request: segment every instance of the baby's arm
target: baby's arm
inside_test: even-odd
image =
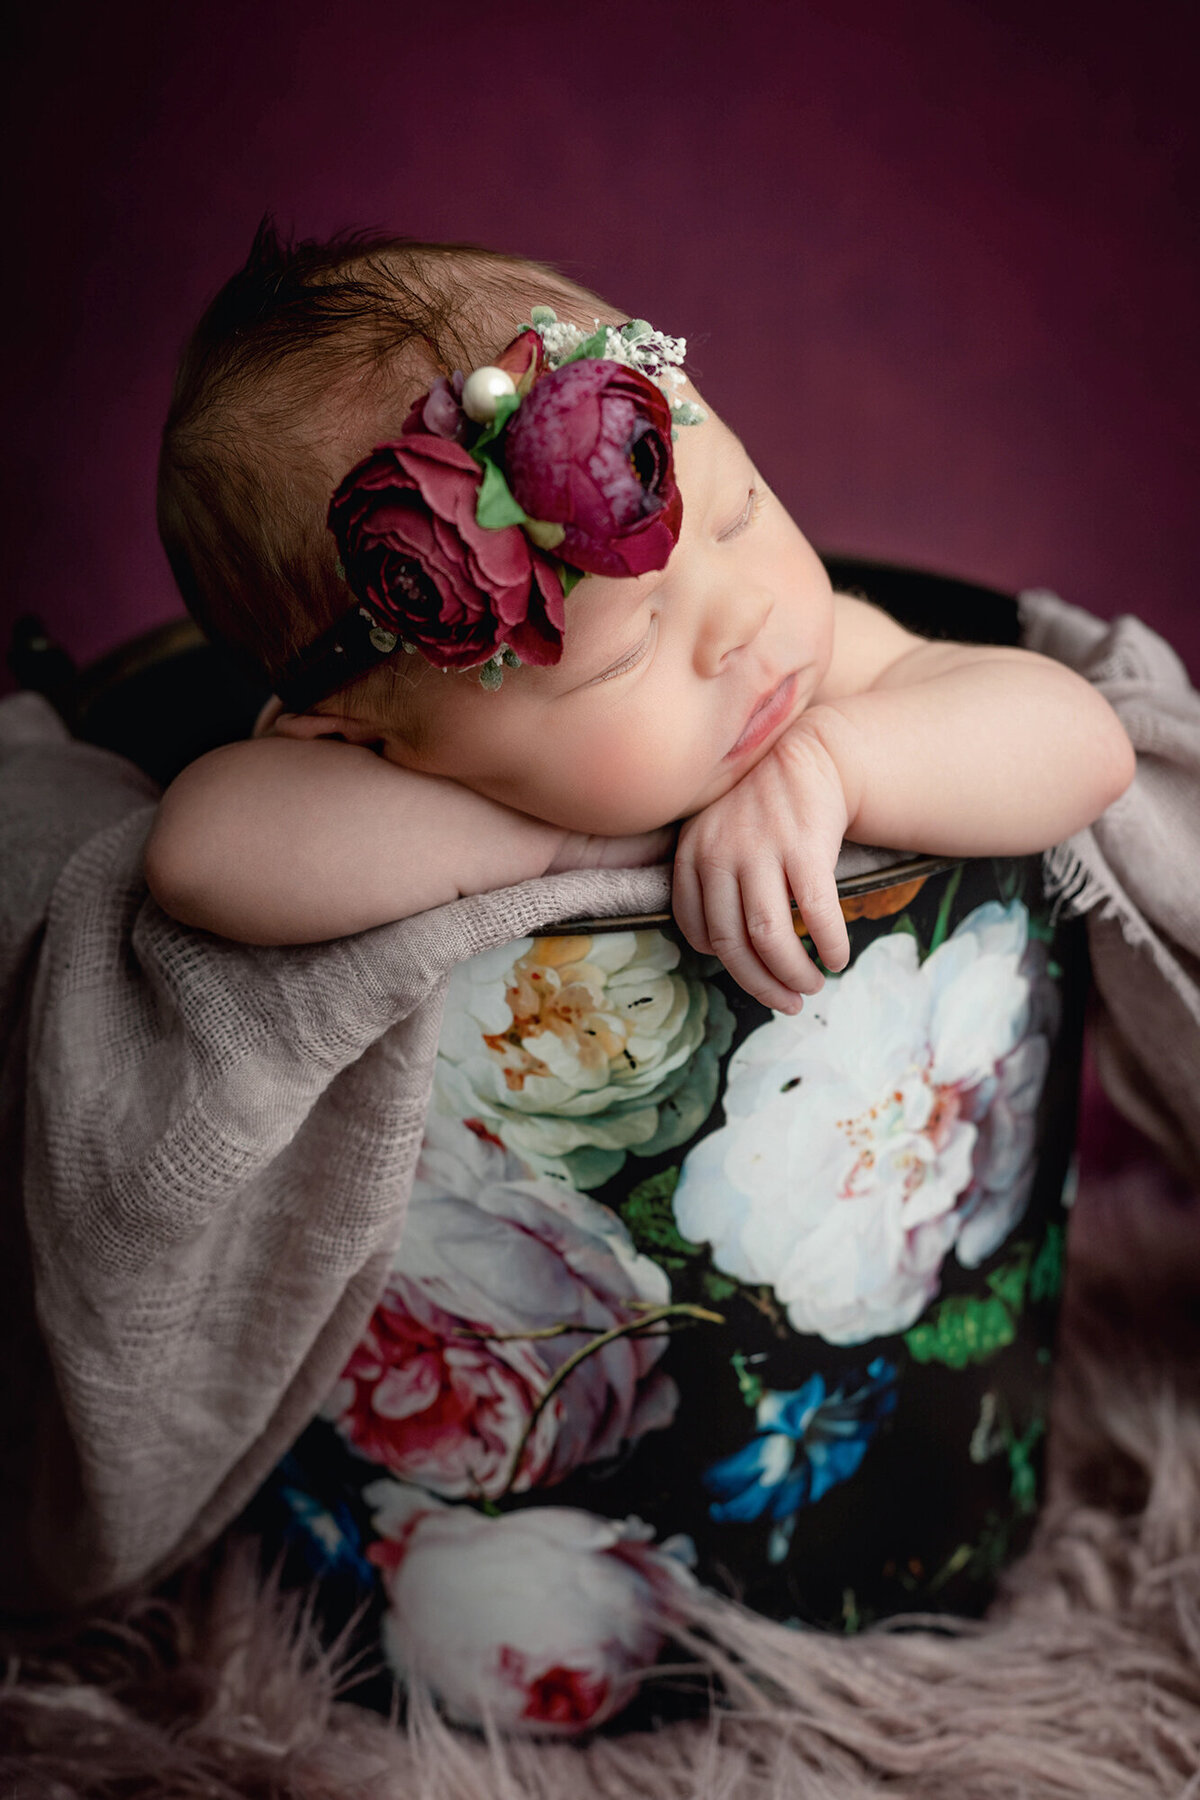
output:
[[[1090,823],[1131,783],[1136,762],[1128,737],[1108,702],[1087,682],[1054,660],[1021,649],[925,641],[914,637],[874,607],[844,597],[839,601],[840,649],[815,701],[792,728],[797,740],[828,756],[841,778],[849,813],[848,834],[854,841],[956,855],[1021,855],[1046,849]]]
[[[649,863],[669,856],[671,832],[651,833],[633,839],[602,839],[569,832],[519,813],[448,780],[397,767],[362,747],[326,738],[305,741],[268,737],[216,749],[185,769],[165,794],[146,851],[147,885],[164,910],[184,923],[246,943],[266,945],[325,941],[407,916],[469,894],[484,892],[560,869]]]
[[[719,955],[742,984],[771,1007],[790,1012],[822,984],[791,928],[789,889],[827,967],[844,967],[849,949],[832,873],[843,836],[859,842],[952,855],[1020,855],[1048,848],[1093,820],[1130,784],[1134,755],[1116,715],[1094,688],[1055,661],[1016,649],[937,643],[917,639],[872,607],[838,597],[838,647],[828,676],[809,707],[739,786],[683,827],[676,859],[675,908],[684,931],[696,948]]]

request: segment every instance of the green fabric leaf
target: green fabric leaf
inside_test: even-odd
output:
[[[572,591],[584,577],[584,572],[568,564],[559,562],[558,568],[564,599],[569,596]]]
[[[706,1271],[701,1280],[701,1286],[706,1298],[716,1303],[723,1303],[738,1291],[739,1284],[735,1279],[715,1271]]]
[[[563,361],[562,367],[577,360],[592,359],[602,359],[606,356],[608,328],[602,325],[570,353]]]
[[[515,394],[499,397],[494,418],[484,426],[473,443],[467,446],[472,457],[482,465],[495,460],[493,446],[502,435],[510,419],[521,404],[521,395]]]
[[[527,516],[512,495],[505,476],[497,465],[489,460],[483,464],[483,477],[476,502],[476,521],[483,529],[498,530],[524,523]]]

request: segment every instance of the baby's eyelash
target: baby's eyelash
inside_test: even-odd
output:
[[[742,515],[734,526],[721,533],[718,541],[726,542],[740,535],[752,525],[760,512],[764,497],[763,489],[756,484],[751,486],[747,498],[747,502]]]
[[[655,627],[655,621],[653,620],[642,641],[620,662],[593,679],[588,685],[598,685],[613,679],[629,671],[643,659],[649,648]]]

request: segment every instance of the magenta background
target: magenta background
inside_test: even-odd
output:
[[[629,308],[689,337],[701,386],[738,429],[816,544],[942,568],[1007,588],[1043,583],[1105,615],[1135,609],[1173,639],[1200,673],[1200,617],[1192,595],[1197,563],[1197,130],[1190,8],[1155,1],[1138,9],[946,0],[614,5],[365,0],[41,7],[15,26],[5,165],[10,178],[7,366],[12,408],[4,441],[6,577],[1,625],[30,607],[83,659],[179,609],[152,524],[155,443],[177,349],[207,296],[242,257],[263,209],[310,235],[352,222],[477,241],[553,259]]]

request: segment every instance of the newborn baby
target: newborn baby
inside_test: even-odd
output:
[[[1060,665],[1021,650],[923,641],[866,602],[833,593],[823,566],[745,448],[682,376],[682,346],[537,265],[461,247],[359,239],[285,249],[262,232],[247,266],[217,297],[188,348],[163,442],[159,522],[181,589],[203,625],[264,665],[277,691],[254,740],[220,749],[187,768],[165,795],[147,853],[147,879],[162,907],[186,923],[250,943],[322,941],[560,869],[674,859],[674,909],[683,933],[769,1008],[794,1013],[823,981],[793,926],[792,900],[826,969],[843,968],[849,952],[833,874],[842,839],[948,855],[1018,855],[1047,848],[1096,818],[1132,780],[1133,752],[1112,710],[1091,687]]]

